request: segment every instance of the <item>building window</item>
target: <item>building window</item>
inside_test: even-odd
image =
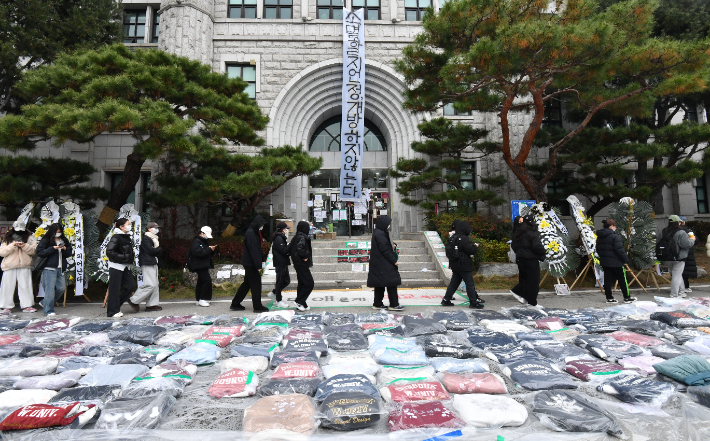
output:
[[[344,0],[317,0],[317,19],[336,19],[343,20],[343,14]]]
[[[463,190],[476,190],[476,185],[475,175],[476,166],[476,162],[464,162],[461,168],[459,181]],[[448,200],[448,206],[449,210],[457,210],[455,209],[466,207],[473,211],[476,211],[477,207],[476,201],[460,200],[462,201]],[[449,189],[454,189],[455,187],[449,185]]]
[[[155,12],[153,14],[153,22],[151,28],[151,32],[152,36],[151,39],[151,43],[158,43],[159,35],[159,27],[160,15]]]
[[[405,0],[405,21],[421,21],[424,14],[427,8],[431,7],[431,0]]]
[[[380,20],[380,0],[353,0],[352,5],[353,11],[360,9],[365,9],[365,13],[364,16],[366,20]]]
[[[229,78],[240,78],[249,84],[244,91],[250,98],[255,99],[256,97],[256,66],[249,64],[231,64],[227,66],[227,73]]]
[[[553,126],[562,127],[563,124],[562,119],[562,104],[560,100],[555,98],[549,98],[544,104],[544,111],[543,126]]]
[[[257,0],[229,0],[228,17],[231,18],[239,18],[256,19]]]
[[[124,17],[123,21],[124,27],[124,34],[123,43],[143,43],[145,35],[146,13],[145,9],[140,10],[124,10]]]
[[[698,123],[699,121],[698,113],[697,108],[697,104],[695,103],[691,103],[687,105],[687,109],[686,116],[687,120],[693,122]]]
[[[264,0],[264,18],[271,19],[292,19],[293,4],[293,0]]]
[[[710,208],[708,202],[707,181],[707,177],[705,173],[701,178],[697,178],[696,183],[696,188],[697,208],[698,214],[706,214],[710,213]]]
[[[547,183],[546,188],[550,205],[556,207],[560,210],[560,214],[564,216],[570,216],[570,204],[566,201],[567,193],[565,189],[566,177],[564,178],[551,180]]]
[[[336,189],[340,187],[340,169],[319,169],[309,176],[309,188],[323,188]],[[366,169],[362,169],[362,184],[363,188],[368,188],[372,189],[379,188],[384,189],[389,187],[388,174],[388,169]]]
[[[110,184],[111,182],[110,190],[112,191],[117,187],[121,180],[123,176],[123,173],[110,173]],[[126,203],[135,204],[135,190],[131,192],[126,201]]]
[[[327,120],[315,131],[310,143],[310,151],[340,151],[341,115],[338,115]],[[386,151],[386,141],[382,133],[377,126],[365,118],[364,125],[364,150],[369,152],[380,151]]]
[[[471,116],[471,112],[470,111],[466,112],[460,112],[454,108],[453,104],[451,103],[446,103],[443,108],[443,112],[445,116]]]

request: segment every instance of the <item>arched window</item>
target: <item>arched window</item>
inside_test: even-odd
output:
[[[309,150],[315,152],[340,151],[341,116],[338,115],[327,120],[318,127],[310,141]],[[365,119],[364,124],[364,137],[365,151],[373,152],[376,151],[387,151],[386,142],[382,133],[376,125],[369,120]]]

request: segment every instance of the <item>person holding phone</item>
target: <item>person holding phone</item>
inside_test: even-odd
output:
[[[23,312],[35,313],[31,273],[32,258],[36,250],[37,242],[27,230],[24,222],[16,221],[13,226],[6,234],[0,246],[0,254],[3,258],[1,266],[3,273],[0,285],[0,311],[8,312],[15,307],[13,299],[16,284],[18,287],[18,296],[20,300],[20,306]]]
[[[214,268],[213,257],[215,251],[216,245],[210,245],[209,240],[213,238],[211,228],[207,226],[203,226],[198,235],[194,238],[189,251],[189,258],[188,269],[197,274],[197,279],[195,295],[197,306],[205,307],[209,307],[212,296],[212,281],[209,269]]]
[[[120,310],[121,306],[127,301],[135,290],[137,286],[129,265],[134,262],[134,257],[133,246],[130,234],[132,226],[129,220],[125,218],[120,218],[115,221],[113,234],[106,248],[106,252],[109,262],[109,293],[107,305],[107,317],[122,317],[123,313]]]
[[[45,316],[51,316],[55,315],[54,308],[56,299],[59,298],[66,289],[66,284],[64,274],[67,269],[67,258],[72,257],[72,248],[70,242],[63,234],[63,230],[60,224],[54,224],[51,225],[46,233],[37,246],[36,255],[44,259],[36,269],[41,271],[41,278],[40,283],[44,292],[44,300],[40,303],[43,307]]]

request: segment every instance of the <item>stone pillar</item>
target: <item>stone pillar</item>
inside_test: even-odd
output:
[[[213,35],[214,13],[214,0],[183,0],[179,2],[175,0],[162,0],[160,12],[161,16],[159,46],[161,50],[192,59],[211,66],[213,61]]]

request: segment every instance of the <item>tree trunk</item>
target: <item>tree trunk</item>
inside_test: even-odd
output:
[[[606,197],[608,198],[603,198],[593,204],[587,211],[587,215],[592,218],[600,211],[608,205],[616,200],[615,198],[610,198]]]
[[[111,225],[113,219],[119,210],[126,202],[129,196],[134,190],[139,180],[142,166],[146,160],[144,156],[133,152],[127,157],[127,161],[124,167],[122,178],[118,185],[113,189],[105,206],[101,213],[97,222],[97,226],[101,236]]]
[[[233,217],[226,229],[222,232],[222,237],[226,237],[234,235],[236,231],[238,226],[246,215],[252,211],[258,204],[263,198],[263,197],[257,197],[250,201],[248,199],[248,203],[245,209],[237,211],[233,209]],[[237,203],[234,208],[238,207]]]

